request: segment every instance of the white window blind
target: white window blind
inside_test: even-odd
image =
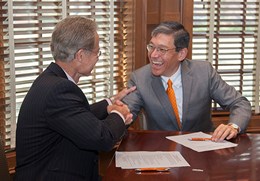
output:
[[[69,15],[80,15],[88,17],[96,21],[98,25],[98,33],[100,36],[100,48],[102,53],[91,75],[80,79],[79,85],[87,97],[90,103],[93,103],[116,93],[125,86],[128,74],[127,71],[131,70],[132,64],[132,37],[133,25],[132,17],[133,9],[131,0],[11,0],[4,0],[0,2],[1,8],[0,12],[1,22],[0,31],[1,29],[1,39],[0,50],[1,56],[0,67],[1,71],[0,78],[1,93],[0,112],[1,116],[0,125],[1,136],[4,140],[7,147],[14,147],[16,122],[21,104],[30,87],[35,79],[50,63],[54,61],[50,51],[49,44],[52,31],[57,22]]]
[[[199,60],[210,61],[225,81],[236,88],[240,92],[249,100],[255,113],[259,113],[259,99],[260,93],[259,89],[260,73],[260,30],[260,23],[259,16],[260,12],[259,7],[259,0],[194,0],[193,33],[192,48],[192,60]],[[213,110],[220,110],[220,106],[213,102]]]

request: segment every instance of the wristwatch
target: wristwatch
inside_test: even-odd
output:
[[[232,127],[236,130],[237,130],[238,134],[239,132],[239,126],[233,123],[229,123],[228,125]]]

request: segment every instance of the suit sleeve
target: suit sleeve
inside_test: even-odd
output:
[[[105,119],[108,115],[107,110],[108,102],[106,100],[102,100],[102,101],[95,103],[94,102],[91,106],[90,104],[90,111],[99,119]]]
[[[107,106],[106,101],[102,101],[98,103],[91,107],[91,109],[85,96],[81,90],[73,83],[69,83],[66,81],[58,84],[49,92],[47,97],[46,104],[45,115],[48,123],[51,128],[56,131],[64,137],[70,140],[81,149],[92,150],[106,151],[111,149],[114,145],[117,142],[121,139],[124,134],[125,130],[125,125],[121,117],[114,113],[107,115],[106,105]]]
[[[135,73],[132,73],[132,74],[129,81],[128,82],[128,87],[137,86],[137,89],[124,97],[124,99],[122,101],[126,104],[127,104],[130,110],[133,115],[133,119],[134,121],[137,117],[140,111],[143,106],[143,100],[139,90],[140,86],[138,86],[138,80]]]
[[[212,99],[213,99],[223,108],[230,111],[230,117],[229,122],[237,124],[241,129],[241,132],[244,132],[250,120],[251,116],[251,106],[249,101],[237,91],[234,87],[227,84],[210,64],[209,65],[208,67],[210,79],[210,90]]]

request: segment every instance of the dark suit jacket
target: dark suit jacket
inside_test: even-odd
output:
[[[80,181],[93,181],[99,179],[98,172],[98,152],[111,150],[124,134],[126,127],[121,117],[115,113],[107,114],[107,101],[103,101],[90,105],[84,94],[79,87],[67,78],[63,70],[56,63],[52,63],[35,81],[25,98],[21,107],[18,119],[16,137],[16,153],[17,163],[15,180],[20,181]]]
[[[213,68],[209,62],[201,61],[193,61],[185,59],[181,64],[181,70],[183,94],[182,121],[182,131],[205,131],[203,132],[213,131],[214,128],[211,120],[212,100],[214,100],[225,109],[230,111],[230,122],[237,124],[243,132],[247,126],[251,116],[251,107],[249,101],[238,92],[231,86],[229,86]],[[129,107],[135,118],[142,107],[145,110],[147,129],[152,130],[179,130],[173,110],[160,77],[152,75],[150,64],[139,69],[132,73],[128,86],[130,87],[134,85],[137,85],[137,90],[125,97],[123,100]]]

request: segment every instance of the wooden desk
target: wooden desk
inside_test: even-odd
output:
[[[153,172],[137,174],[134,169],[123,169],[115,167],[115,160],[114,156],[107,169],[106,173],[102,181],[159,181],[173,181],[178,180],[182,181],[197,180],[211,180],[209,181],[236,180],[244,181],[251,180],[253,181],[260,180],[260,134],[242,134],[231,142],[238,143],[237,147],[199,153],[167,139],[165,137],[167,136],[185,134],[180,132],[160,131],[129,131],[125,138],[122,141],[117,151],[165,151],[176,150],[180,152],[190,165],[190,167],[171,168],[169,172]],[[200,169],[204,171],[195,171],[192,169]]]

